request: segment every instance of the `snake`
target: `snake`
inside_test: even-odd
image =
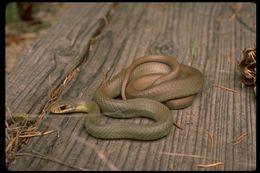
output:
[[[202,89],[204,79],[202,73],[196,68],[179,63],[176,57],[163,55],[148,55],[139,58],[135,61],[127,68],[121,71],[110,80],[106,81],[97,88],[92,99],[86,98],[66,98],[58,100],[50,107],[50,112],[55,114],[82,113],[87,113],[84,120],[85,129],[88,134],[96,138],[103,139],[113,139],[150,140],[157,140],[168,135],[173,127],[174,123],[171,112],[172,109],[182,109],[191,105],[194,99],[195,95],[199,93]],[[145,123],[136,122],[134,118],[142,118],[152,120]]]

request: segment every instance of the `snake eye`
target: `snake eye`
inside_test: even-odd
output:
[[[62,105],[58,107],[60,111],[61,109],[61,111],[67,109],[67,106],[66,105]]]
[[[51,107],[51,112],[54,113],[63,113],[67,111],[68,111],[69,107],[66,105],[57,105],[59,106],[55,106]]]

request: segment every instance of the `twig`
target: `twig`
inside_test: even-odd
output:
[[[201,168],[207,168],[214,167],[220,165],[224,164],[222,163],[224,162],[215,162],[217,163],[203,164],[198,164],[197,166]]]
[[[233,89],[232,89],[222,86],[214,84],[211,86],[215,87],[227,90],[228,91],[236,93],[237,91]]]

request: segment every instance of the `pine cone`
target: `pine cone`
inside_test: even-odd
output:
[[[240,82],[242,86],[248,86],[255,87],[256,83],[256,48],[246,48],[243,52],[243,56],[244,58],[239,64],[240,69],[241,73],[241,77]]]

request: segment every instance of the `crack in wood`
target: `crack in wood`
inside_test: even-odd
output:
[[[113,3],[108,11],[101,19],[101,21],[98,28],[96,30],[91,36],[89,41],[87,45],[87,50],[85,54],[77,65],[71,69],[63,80],[61,80],[60,84],[59,84],[50,92],[49,97],[46,103],[45,103],[37,120],[33,126],[37,128],[34,129],[38,128],[47,112],[48,112],[50,107],[59,97],[66,88],[71,81],[76,77],[80,70],[79,69],[82,64],[84,64],[84,63],[89,56],[92,49],[91,49],[94,43],[95,44],[97,40],[100,40],[105,28],[109,23],[113,13],[115,9],[118,5],[117,3]]]
[[[62,80],[58,86],[52,91],[50,92],[50,96],[42,111],[43,112],[47,112],[49,107],[53,102],[57,100],[57,99],[68,85],[73,78],[76,77],[79,71],[79,67],[84,63],[89,56],[92,49],[91,49],[94,43],[95,44],[97,40],[101,39],[101,36],[103,32],[105,27],[108,25],[111,18],[112,14],[114,10],[118,5],[117,3],[114,3],[108,11],[101,19],[101,21],[98,28],[97,29],[92,35],[87,45],[87,49],[86,53],[83,57],[81,61],[73,68],[69,71],[64,80]],[[47,103],[50,101],[51,101],[51,103]]]

